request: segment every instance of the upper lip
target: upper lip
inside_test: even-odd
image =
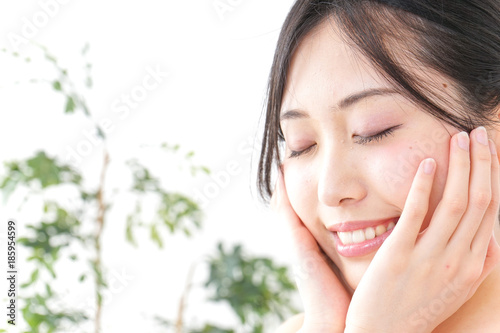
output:
[[[358,230],[367,228],[371,227],[375,227],[379,225],[388,224],[391,222],[397,223],[399,216],[393,217],[381,219],[373,220],[359,220],[347,221],[331,225],[327,229],[333,232],[346,232]]]

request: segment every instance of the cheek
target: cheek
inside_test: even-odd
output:
[[[308,221],[313,217],[309,215],[316,210],[317,202],[317,196],[316,187],[313,181],[313,170],[309,167],[300,167],[293,165],[289,166],[284,163],[284,178],[286,189],[290,203],[292,207],[302,221]]]
[[[392,199],[392,203],[399,208],[403,209],[405,203],[416,173],[421,162],[425,159],[431,157],[437,162],[437,168],[429,201],[429,213],[431,217],[440,200],[445,186],[448,169],[449,157],[449,142],[437,142],[429,139],[427,140],[411,141],[401,142],[386,148],[383,152],[379,152],[378,156],[383,156],[386,158],[376,160],[380,163],[376,166],[377,171],[380,175],[381,186],[386,194],[390,195]],[[424,221],[424,226],[429,223]]]

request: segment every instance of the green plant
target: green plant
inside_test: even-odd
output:
[[[96,333],[101,331],[100,327],[104,293],[108,287],[105,275],[105,265],[102,260],[102,236],[110,209],[117,203],[109,198],[106,177],[113,164],[107,148],[102,148],[102,165],[99,179],[89,179],[83,170],[63,162],[56,156],[51,156],[42,150],[23,160],[4,162],[4,171],[0,178],[0,187],[5,202],[16,191],[25,195],[20,210],[28,201],[40,202],[39,221],[26,226],[29,233],[18,239],[18,243],[29,253],[29,278],[21,284],[22,316],[31,333],[64,332],[70,327],[92,321]],[[285,313],[297,311],[290,305],[290,295],[296,290],[288,277],[288,268],[274,264],[271,259],[246,256],[238,244],[229,252],[225,251],[222,243],[217,244],[217,253],[204,261],[210,268],[210,275],[203,287],[212,293],[209,301],[229,304],[245,329],[252,332],[264,332],[266,318],[277,316],[282,319]],[[185,194],[165,187],[157,176],[136,157],[130,156],[127,165],[130,172],[131,187],[123,190],[133,197],[135,202],[126,219],[124,234],[130,243],[138,248],[138,241],[134,236],[139,228],[148,231],[151,241],[161,248],[165,241],[165,234],[184,234],[187,238],[201,228],[203,215],[198,203]],[[45,47],[39,47],[44,57],[55,69],[55,77],[50,79],[38,79],[32,81],[50,85],[54,93],[64,95],[64,113],[71,114],[82,112],[93,125],[100,139],[106,142],[106,135],[93,119],[84,93],[80,93],[69,73]],[[68,263],[73,263],[75,268],[72,272],[74,280],[94,293],[93,313],[84,308],[64,303],[64,295],[60,295],[53,286],[57,284],[60,273]],[[175,332],[235,332],[233,328],[220,328],[208,323],[202,328],[189,327],[183,319],[187,299],[191,285],[192,271],[180,303],[176,323],[158,316],[157,321],[165,328],[175,328]],[[193,161],[194,151],[183,152],[179,145],[164,144],[158,146],[159,151],[169,155],[171,160],[187,165],[191,178],[200,173],[209,173],[209,169],[198,165]],[[157,203],[154,218],[147,218],[143,213],[144,201]],[[92,89],[91,65],[87,61],[84,67],[84,87]],[[85,59],[90,47],[86,45],[81,52]],[[64,199],[71,198],[71,205]],[[21,59],[19,54],[12,55]]]

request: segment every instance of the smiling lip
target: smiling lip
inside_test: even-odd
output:
[[[395,223],[399,220],[399,216],[395,217],[384,219],[364,221],[363,220],[359,221],[349,221],[336,224],[332,225],[327,229],[333,232],[344,232],[353,231],[361,229],[365,229],[369,227],[375,227],[379,225],[389,224],[391,222]]]
[[[343,244],[338,235],[338,232],[350,232],[358,230],[363,230],[371,227],[374,228],[381,225],[386,227],[391,223],[397,223],[400,217],[393,217],[393,218],[365,221],[353,221],[345,222],[333,225],[328,228],[333,234],[335,244],[337,251],[341,256],[348,257],[357,257],[366,255],[377,250],[392,232],[394,229],[388,230],[382,234],[372,239],[368,239],[360,243],[347,244]]]

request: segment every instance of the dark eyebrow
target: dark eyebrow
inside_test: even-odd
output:
[[[355,93],[348,96],[340,101],[337,106],[332,109],[336,111],[344,110],[360,102],[361,100],[375,96],[394,94],[398,93],[396,90],[387,88],[379,88],[375,89],[370,89]],[[308,113],[303,111],[294,109],[282,113],[280,117],[280,121],[292,119],[308,118],[309,117]]]

